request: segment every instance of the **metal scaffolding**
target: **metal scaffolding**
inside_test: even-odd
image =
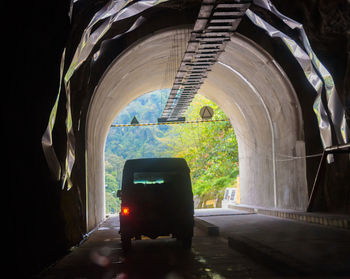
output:
[[[252,1],[250,0],[203,0],[202,4],[185,52],[176,75],[175,79],[166,104],[159,122],[184,121],[183,115],[186,110],[215,62],[217,62],[219,54],[224,51],[227,41],[229,41],[231,36],[236,30],[241,20]]]

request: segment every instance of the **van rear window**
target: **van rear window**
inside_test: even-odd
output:
[[[163,184],[168,181],[171,176],[171,174],[175,174],[174,173],[162,172],[135,172],[134,174],[134,178],[133,183],[136,184]]]

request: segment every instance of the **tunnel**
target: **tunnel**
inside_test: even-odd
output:
[[[215,101],[224,111],[230,120],[236,132],[239,145],[239,154],[242,203],[261,206],[300,210],[306,210],[308,189],[306,180],[305,149],[301,109],[295,92],[288,78],[276,61],[253,42],[242,36],[235,36],[227,46],[225,53],[210,73],[206,81],[201,88],[201,94]],[[188,33],[186,28],[160,31],[147,38],[139,40],[114,61],[96,88],[88,111],[86,132],[87,142],[87,163],[88,211],[88,227],[92,228],[102,221],[105,215],[103,211],[104,199],[104,172],[103,157],[104,143],[110,127],[117,114],[131,101],[144,93],[162,89],[158,86],[171,87],[170,83],[165,84],[163,78],[169,63],[175,63],[168,60],[171,51],[174,36]],[[292,157],[302,157],[297,162]],[[250,71],[254,64],[254,72]],[[157,52],[152,51],[156,48]]]
[[[185,0],[181,1],[166,1],[141,13],[141,18],[122,21],[108,32],[110,39],[122,33],[116,40],[108,40],[102,45],[96,45],[88,59],[89,63],[82,64],[70,80],[69,95],[56,93],[63,84],[59,74],[67,72],[85,28],[91,19],[108,1],[75,1],[55,2],[50,6],[38,3],[28,8],[16,23],[14,32],[17,36],[16,73],[11,80],[16,94],[7,94],[5,115],[11,120],[6,121],[4,129],[9,135],[6,144],[12,148],[5,151],[10,164],[11,186],[11,228],[16,239],[23,238],[23,245],[15,246],[16,259],[30,255],[27,265],[29,272],[35,272],[55,261],[105,220],[104,203],[104,147],[109,128],[117,115],[130,102],[143,94],[159,89],[170,88],[200,9],[201,1]],[[202,85],[198,93],[214,101],[227,115],[236,133],[239,151],[241,194],[241,203],[250,208],[304,212],[308,210],[308,202],[316,179],[323,148],[316,116],[312,108],[316,93],[306,79],[301,67],[280,40],[272,38],[244,17]],[[311,1],[292,3],[273,1],[279,10],[290,17],[303,23],[315,52],[333,76],[339,95],[346,109],[348,124],[349,88],[349,38],[346,32],[346,12],[346,1],[339,0],[332,4]],[[349,214],[349,154],[335,154],[334,163],[326,164],[319,178],[322,185],[316,196],[313,211],[332,213]],[[58,101],[56,121],[53,133],[53,145],[60,167],[64,169],[67,152],[67,111],[71,109],[71,128],[74,133],[75,160],[70,179],[71,188],[52,175],[41,145],[41,141],[56,100]],[[340,19],[336,24],[324,10],[334,9],[333,17]],[[257,7],[251,7],[255,12],[269,17],[268,13]],[[270,20],[280,26],[280,21],[271,15]],[[65,54],[65,64],[61,66],[62,54]],[[53,239],[53,246],[45,245]]]

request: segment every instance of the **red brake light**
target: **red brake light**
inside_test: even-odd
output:
[[[124,214],[125,216],[130,214],[130,209],[127,207],[123,207],[121,211],[123,216]]]

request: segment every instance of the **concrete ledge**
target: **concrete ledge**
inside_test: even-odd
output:
[[[219,227],[216,226],[210,223],[196,217],[194,219],[195,226],[204,231],[209,235],[207,236],[218,236],[219,234]]]
[[[229,208],[239,210],[243,210],[251,213],[255,213],[277,217],[281,218],[290,219],[303,222],[321,225],[340,228],[346,229],[350,230],[350,216],[344,215],[338,215],[323,213],[318,213],[302,212],[290,210],[275,209],[267,208],[255,207],[244,205],[228,205]]]

